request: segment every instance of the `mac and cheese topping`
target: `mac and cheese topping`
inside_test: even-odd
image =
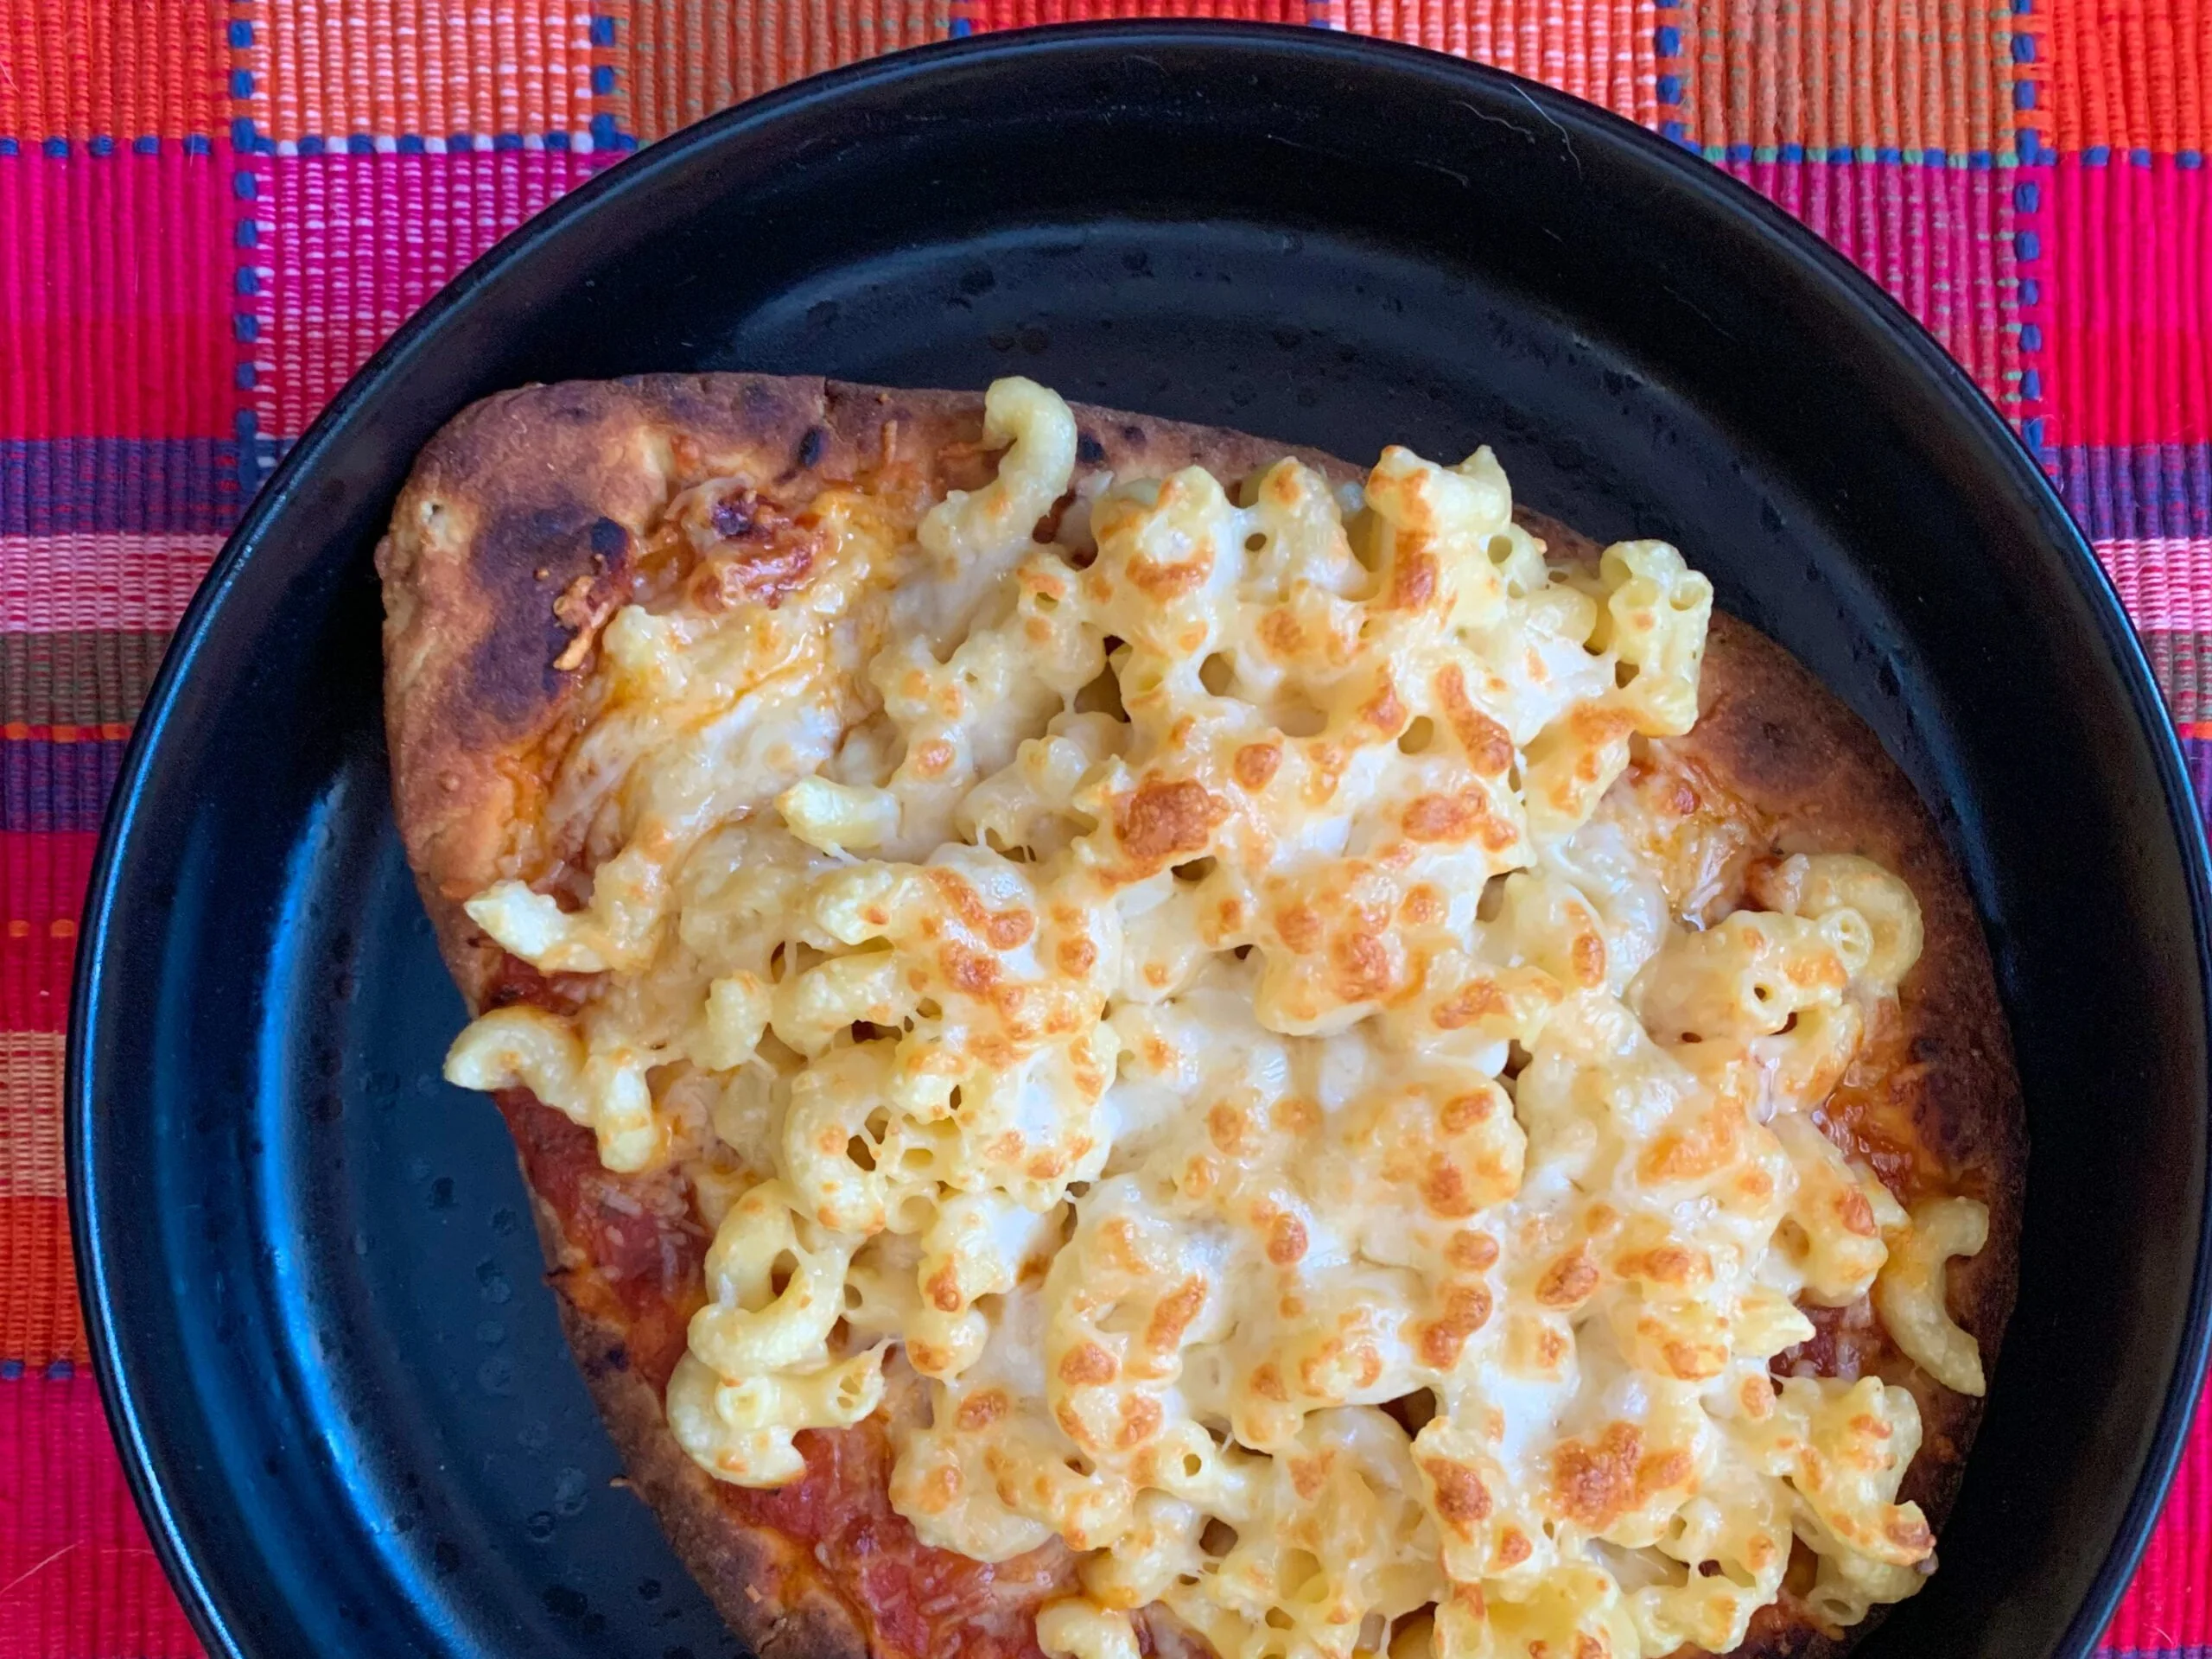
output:
[[[1944,1311],[1944,1264],[1981,1246],[1987,1213],[1967,1198],[1904,1206],[1815,1119],[1921,950],[1918,909],[1903,882],[1855,856],[1768,859],[1747,882],[1760,908],[1713,914],[1745,849],[1739,829],[1663,811],[1626,771],[1639,741],[1690,729],[1712,589],[1664,543],[1619,543],[1593,569],[1548,564],[1487,449],[1448,469],[1391,448],[1360,488],[1338,490],[1294,460],[1230,486],[1200,470],[1071,491],[1076,427],[1052,392],[1015,379],[990,389],[986,443],[1006,450],[993,483],[904,516],[885,495],[833,486],[769,560],[730,529],[765,511],[733,480],[685,492],[668,510],[701,563],[672,600],[619,610],[598,634],[593,722],[563,762],[548,834],[596,854],[587,900],[504,881],[467,907],[507,951],[543,970],[600,976],[574,1015],[518,1005],[486,1014],[454,1044],[448,1075],[478,1088],[523,1087],[593,1131],[608,1169],[684,1168],[715,1243],[666,1411],[679,1441],[720,1478],[767,1488],[804,1472],[795,1433],[861,1423],[897,1396],[889,1499],[926,1542],[994,1563],[1058,1543],[1078,1556],[1080,1592],[1040,1609],[1037,1637],[1048,1654],[1129,1659],[1161,1609],[1226,1659],[1369,1654],[1626,1659],[1735,1648],[1802,1544],[1818,1563],[1802,1601],[1835,1627],[1914,1591],[1932,1558],[1929,1526],[1897,1491],[1921,1435],[1913,1395],[1876,1376],[1772,1376],[1770,1361],[1815,1334],[1803,1307],[1876,1309],[1898,1348],[1950,1389],[1980,1391],[1980,1356]]]

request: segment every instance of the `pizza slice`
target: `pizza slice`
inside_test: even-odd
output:
[[[1662,543],[1592,543],[1522,510],[1487,450],[1446,467],[1393,448],[1370,469],[1240,435],[1077,405],[1020,379],[975,396],[732,373],[533,387],[477,404],[423,451],[380,549],[395,809],[427,909],[472,1014],[447,1073],[494,1096],[515,1136],[568,1333],[634,1484],[730,1624],[763,1656],[1302,1656],[1541,1659],[1834,1654],[1930,1573],[2012,1298],[2025,1150],[2017,1081],[1978,921],[1926,813],[1867,730]]]

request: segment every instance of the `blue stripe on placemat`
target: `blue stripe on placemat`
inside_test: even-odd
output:
[[[237,447],[232,441],[205,438],[155,440],[78,437],[38,440],[0,439],[0,534],[38,536],[97,532],[227,532],[243,506],[238,482]]]
[[[97,830],[118,772],[124,744],[122,741],[96,739],[60,743],[48,739],[0,740],[0,831],[44,833]]]
[[[2212,820],[2212,739],[2184,736],[2181,741],[2200,810],[2209,820]],[[2187,1651],[2186,1659],[2212,1659],[2212,1649],[2191,1649]],[[2148,1659],[2152,1651],[2163,1654],[2164,1650],[2146,1650],[2141,1655],[2115,1656],[2115,1659]],[[2174,1654],[2180,1655],[2183,1650],[2173,1649]]]
[[[2212,443],[2122,445],[2063,445],[2056,454],[2057,480],[2068,508],[2094,540],[2169,537],[2202,537],[2212,536]]]

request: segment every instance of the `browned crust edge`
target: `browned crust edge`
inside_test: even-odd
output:
[[[442,950],[473,1009],[481,1007],[500,954],[466,918],[461,901],[499,877],[504,828],[518,807],[522,764],[567,714],[588,670],[551,667],[572,635],[551,606],[573,583],[615,584],[673,488],[702,478],[736,474],[806,494],[816,480],[847,476],[893,452],[933,474],[940,451],[981,439],[982,394],[892,390],[798,378],[710,373],[531,387],[482,400],[443,429],[420,456],[376,557],[385,595],[386,706],[397,817]],[[1905,878],[1921,901],[1927,942],[1904,993],[1910,1037],[1931,1044],[1917,1126],[1956,1167],[1975,1169],[1992,1215],[1990,1245],[1949,1275],[1953,1316],[1978,1339],[1992,1376],[2014,1296],[2026,1151],[2018,1082],[1983,935],[1963,885],[1916,795],[1866,726],[1785,652],[1747,625],[1716,613],[1707,656],[1698,728],[1675,744],[1775,823],[1778,850],[1865,852]],[[563,1294],[557,1296],[566,1333],[634,1486],[727,1622],[766,1659],[868,1659],[867,1640],[850,1610],[800,1565],[781,1535],[739,1523],[667,1430],[660,1398],[626,1363],[624,1332]],[[1338,482],[1362,474],[1333,456],[1217,429],[1077,404],[1079,473],[1152,478],[1194,463],[1231,480],[1293,453]],[[1919,1380],[1925,1437],[1906,1487],[1940,1529],[1955,1498],[1982,1404]],[[1796,1624],[1757,1631],[1733,1659],[1835,1659],[1873,1627],[1873,1618],[1837,1640]],[[578,1259],[552,1211],[536,1205],[549,1263]],[[1592,544],[1554,521],[1523,512],[1523,520],[1563,550],[1595,556]]]

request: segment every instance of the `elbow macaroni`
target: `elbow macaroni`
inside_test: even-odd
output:
[[[1946,1307],[1945,1269],[1950,1258],[1975,1255],[1987,1242],[1989,1219],[1986,1207],[1970,1198],[1955,1198],[1929,1202],[1911,1217],[1873,1287],[1873,1302],[1897,1348],[1944,1386],[1958,1393],[1978,1397],[1986,1392],[1983,1368],[1976,1341],[1952,1320]]]
[[[1770,1377],[1770,1360],[1814,1332],[1797,1305],[1874,1304],[1903,1351],[1946,1387],[1980,1393],[1980,1356],[1943,1308],[1944,1264],[1983,1245],[1987,1212],[1956,1198],[1909,1213],[1811,1117],[1921,950],[1910,890],[1864,858],[1797,855],[1755,876],[1757,908],[1686,925],[1705,874],[1662,869],[1597,809],[1643,740],[1690,729],[1713,590],[1663,543],[1621,543],[1592,569],[1548,566],[1488,450],[1451,469],[1390,448],[1357,493],[1285,460],[1232,493],[1197,467],[1086,497],[1078,559],[1032,535],[1071,486],[1076,427],[1049,391],[1002,380],[987,400],[986,442],[1008,446],[995,481],[901,528],[834,491],[822,575],[782,610],[616,616],[601,671],[620,683],[555,793],[621,830],[583,908],[503,882],[469,912],[508,950],[549,970],[617,970],[573,1020],[522,1007],[486,1014],[454,1045],[448,1076],[478,1088],[522,1086],[594,1131],[611,1169],[714,1155],[708,1292],[666,1402],[677,1440],[719,1478],[767,1487],[804,1473],[792,1436],[875,1412],[892,1363],[919,1375],[929,1410],[897,1424],[891,1499],[926,1542],[995,1562],[1058,1539],[1079,1554],[1081,1592],[1039,1610],[1038,1642],[1054,1659],[1135,1659],[1140,1618],[1173,1618],[1226,1659],[1726,1652],[1777,1593],[1795,1538],[1820,1557],[1812,1605],[1839,1625],[1916,1588],[1933,1540],[1897,1486],[1921,1433],[1912,1395],[1873,1378]]]

